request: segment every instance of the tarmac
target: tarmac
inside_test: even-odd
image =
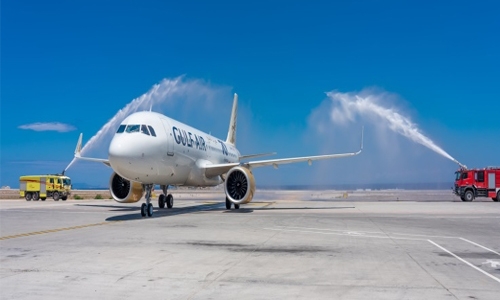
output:
[[[158,209],[156,200],[153,218],[141,218],[140,203],[121,204],[111,200],[26,201],[20,199],[0,200],[0,299],[313,299],[500,299],[500,204],[488,198],[477,199],[473,202],[463,202],[448,191],[257,191],[255,200],[237,210],[225,210],[222,191],[171,191],[175,199],[173,209]]]

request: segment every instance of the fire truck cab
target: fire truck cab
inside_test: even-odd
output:
[[[463,200],[467,202],[472,201],[477,197],[488,197],[496,202],[500,202],[500,167],[489,167],[482,169],[459,169],[456,173],[454,188],[453,192]]]

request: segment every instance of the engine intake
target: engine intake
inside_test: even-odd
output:
[[[248,203],[252,201],[255,190],[255,181],[254,177],[252,173],[248,168],[238,166],[229,170],[226,176],[225,185],[224,185],[227,198],[234,204],[243,204]]]
[[[132,182],[124,178],[117,174],[114,171],[110,178],[109,187],[110,192],[115,201],[122,203],[129,203],[138,202],[142,198],[143,192],[142,184],[132,181]]]

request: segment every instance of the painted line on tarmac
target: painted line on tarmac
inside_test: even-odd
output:
[[[464,241],[472,244],[479,247],[496,254],[500,256],[500,253],[497,252],[493,250],[479,244],[472,241],[468,240],[464,238],[459,238]]]
[[[103,225],[112,224],[120,221],[114,221],[112,222],[104,222],[91,224],[75,226],[62,228],[46,230],[34,232],[19,234],[1,237],[0,236],[0,241],[18,238],[23,237],[38,235],[50,233],[79,229]]]
[[[457,259],[471,267],[476,270],[480,272],[494,280],[500,283],[500,278],[498,278],[488,273],[472,264],[453,253],[445,248],[439,245],[431,240],[427,240],[427,241],[444,251],[451,255]]]
[[[456,239],[459,237],[443,236],[438,236],[426,235],[414,234],[394,233],[390,233],[376,232],[371,231],[349,230],[337,230],[333,229],[311,228],[298,227],[280,226],[275,226],[278,227],[287,229],[290,228],[296,229],[315,230],[321,231],[342,232],[351,232],[349,233],[356,232],[362,234],[377,234],[390,236],[391,235],[396,235],[412,237],[421,237],[425,239],[430,238],[437,238],[452,239]]]
[[[333,232],[321,232],[309,230],[295,230],[291,229],[273,228],[262,228],[265,230],[279,231],[286,232],[290,232],[311,233],[329,235],[347,236],[356,237],[374,238],[385,239],[405,240],[418,241],[425,241],[425,239],[410,238],[398,237],[385,236],[367,235],[361,232],[357,231],[353,231]]]

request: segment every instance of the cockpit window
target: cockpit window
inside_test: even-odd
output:
[[[147,135],[150,135],[148,130],[147,126],[143,124],[142,126],[141,124],[141,132]]]
[[[124,124],[120,125],[116,133],[123,133],[125,131],[126,125],[122,125]]]
[[[126,131],[127,133],[138,132],[140,131],[140,125],[129,125],[126,127]]]
[[[155,131],[152,126],[148,125],[149,131],[150,131],[152,136],[156,137],[156,135]]]

